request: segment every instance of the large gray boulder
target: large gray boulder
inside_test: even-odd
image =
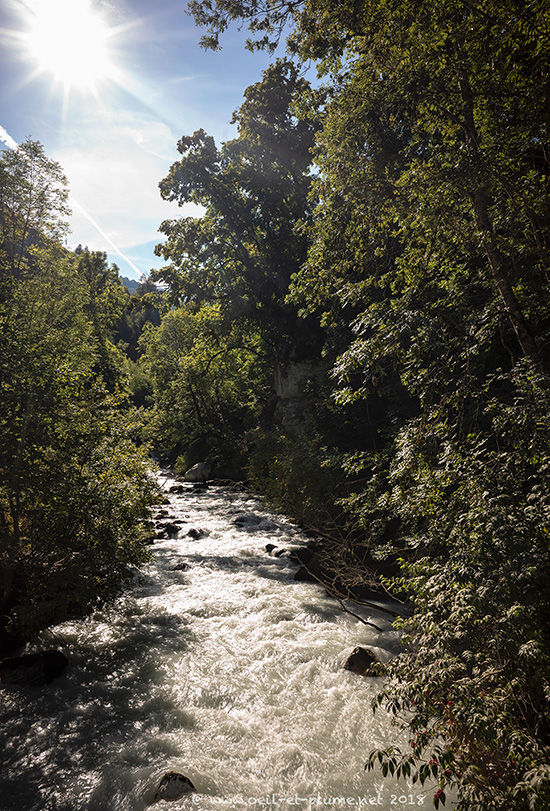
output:
[[[190,469],[185,472],[184,477],[185,481],[190,482],[205,482],[210,478],[212,466],[210,462],[200,462],[191,467]]]

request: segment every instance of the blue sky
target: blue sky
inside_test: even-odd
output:
[[[118,75],[98,82],[94,90],[64,86],[49,69],[37,74],[37,55],[20,36],[29,30],[32,20],[31,9],[69,0],[1,0],[0,5],[0,125],[17,143],[29,136],[42,142],[49,157],[60,162],[67,175],[74,200],[69,247],[82,243],[96,250],[106,250],[124,275],[134,277],[160,262],[153,254],[153,247],[162,237],[156,232],[162,219],[194,213],[192,206],[181,209],[175,203],[162,202],[157,185],[178,155],[175,144],[180,137],[202,127],[220,142],[234,136],[236,129],[229,124],[233,110],[240,106],[245,87],[259,79],[271,56],[248,52],[244,46],[245,34],[235,29],[226,33],[221,52],[206,52],[197,45],[201,34],[186,11],[186,0],[109,0],[88,0],[92,11],[97,13],[111,33],[108,41],[109,57]],[[113,243],[134,264],[135,269],[114,253]]]

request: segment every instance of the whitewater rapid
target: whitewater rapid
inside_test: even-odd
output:
[[[394,809],[432,806],[422,790],[363,770],[370,749],[403,742],[384,711],[373,715],[370,702],[381,686],[380,678],[364,678],[342,669],[346,658],[356,645],[369,646],[385,661],[396,651],[399,639],[388,614],[374,610],[365,615],[383,629],[380,633],[342,612],[319,585],[293,581],[297,563],[265,553],[265,544],[293,547],[305,544],[305,537],[284,517],[267,513],[257,499],[227,487],[209,486],[205,491],[186,484],[182,494],[169,494],[166,520],[182,520],[179,537],[155,541],[152,559],[117,602],[85,619],[61,624],[54,629],[55,640],[72,662],[64,675],[48,686],[30,691],[3,691],[0,712],[0,808],[4,811],[136,811],[147,808],[192,809],[259,808],[280,811],[325,807]],[[170,770],[187,774],[198,791],[180,800],[150,805],[161,777]],[[244,514],[257,516],[255,524],[234,525],[235,517]],[[206,537],[196,540],[186,535],[191,528],[205,531]],[[166,493],[177,482],[166,474],[162,479]]]

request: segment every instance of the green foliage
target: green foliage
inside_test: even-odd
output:
[[[135,293],[127,296],[123,311],[117,325],[113,340],[129,360],[134,362],[138,360],[140,352],[138,346],[139,339],[147,323],[151,323],[158,327],[160,323],[161,315],[166,309],[166,303],[163,294],[157,290],[154,284],[148,280],[138,285]]]
[[[248,473],[251,485],[265,496],[272,507],[293,517],[306,527],[326,531],[333,530],[339,534],[345,530],[346,517],[338,505],[338,499],[345,491],[345,483],[341,471],[319,463],[327,454],[327,449],[322,447],[320,438],[304,434],[296,436],[274,431],[267,432],[257,429],[249,434],[250,450]]]
[[[166,314],[158,331],[147,329],[140,345],[146,348],[143,364],[152,378],[155,407],[155,428],[161,453],[172,459],[182,455],[189,464],[207,456],[217,459],[218,474],[242,476],[247,462],[247,430],[272,421],[274,401],[271,382],[279,365],[318,355],[321,331],[316,321],[299,319],[295,305],[286,301],[291,277],[306,258],[307,238],[300,228],[312,210],[308,198],[311,186],[310,151],[318,123],[314,114],[299,114],[299,102],[316,94],[291,63],[280,60],[266,71],[262,81],[246,89],[244,103],[232,119],[238,124],[238,137],[217,148],[213,139],[201,130],[180,140],[178,148],[182,156],[159,186],[164,199],[201,203],[207,209],[202,219],[186,218],[165,222],[160,226],[167,239],[156,251],[171,263],[153,275],[168,285],[168,297],[177,309]]]
[[[417,612],[404,626],[407,652],[396,660],[381,699],[411,731],[412,753],[375,753],[368,765],[436,784],[434,806],[444,805],[448,785],[458,790],[460,809],[544,809],[550,804],[548,553],[548,466],[549,258],[550,232],[548,126],[549,89],[549,3],[487,2],[482,5],[457,0],[423,4],[406,0],[290,3],[218,0],[190,5],[214,46],[232,19],[246,20],[257,45],[269,47],[285,25],[290,29],[290,49],[302,59],[318,59],[328,85],[313,157],[318,168],[303,233],[310,241],[307,260],[295,271],[288,297],[309,318],[319,315],[327,332],[326,357],[334,359],[334,400],[344,417],[358,426],[358,444],[343,448],[342,466],[363,482],[343,502],[365,529],[379,556],[402,556],[403,579],[391,585],[408,589]],[[371,445],[364,441],[360,404],[366,411],[378,401]],[[292,479],[293,465],[279,464],[278,475]]]
[[[436,416],[421,427],[413,423],[402,432],[391,471],[389,501],[409,531],[407,542],[415,556],[403,565],[404,579],[389,584],[407,589],[417,608],[413,618],[402,623],[407,651],[389,667],[393,678],[379,697],[396,715],[411,709],[414,717],[408,723],[414,755],[406,757],[412,768],[418,768],[426,754],[444,739],[447,759],[443,765],[440,756],[435,774],[442,788],[459,784],[463,808],[545,808],[548,803],[547,763],[549,751],[550,644],[548,639],[550,590],[548,469],[550,460],[549,399],[546,381],[526,362],[517,365],[511,373],[494,375],[487,385],[483,405],[487,428],[456,441]],[[507,404],[494,395],[504,389],[508,393]]]
[[[317,124],[314,117],[297,117],[296,99],[311,92],[309,86],[290,62],[279,61],[265,72],[263,80],[247,89],[244,103],[234,116],[239,132],[238,138],[226,143],[218,150],[213,139],[201,130],[179,140],[178,148],[183,158],[172,166],[169,175],[159,184],[164,199],[198,203],[207,208],[201,219],[187,218],[163,222],[160,229],[168,239],[156,249],[170,264],[153,275],[168,284],[174,302],[218,303],[229,322],[236,319],[249,323],[255,331],[260,331],[273,346],[273,355],[279,358],[290,354],[298,343],[315,343],[317,329],[296,319],[295,307],[284,303],[290,279],[305,259],[308,239],[295,227],[308,216],[310,206],[307,200],[311,185],[310,152]]]
[[[152,381],[154,401],[153,431],[159,450],[164,457],[173,460],[183,454],[187,466],[208,458],[217,465],[217,476],[242,478],[247,449],[246,431],[256,424],[268,383],[264,348],[260,337],[241,330],[240,325],[234,322],[230,328],[218,305],[204,306],[195,312],[189,307],[174,309],[167,313],[158,329],[149,324],[141,340],[145,352],[140,362]]]
[[[106,254],[102,252],[91,252],[85,250],[78,253],[77,273],[83,279],[86,296],[84,311],[92,325],[97,357],[95,371],[111,391],[120,383],[123,375],[124,357],[113,342],[115,328],[120,320],[126,300],[126,294],[118,273],[118,268],[107,264]]]
[[[139,450],[130,435],[125,397],[116,391],[118,354],[109,338],[121,301],[116,271],[106,267],[104,254],[69,254],[58,241],[64,227],[54,219],[64,214],[65,184],[58,166],[48,161],[39,144],[28,143],[15,153],[4,153],[0,160],[0,171],[9,194],[1,198],[0,258],[2,273],[0,288],[0,386],[1,398],[0,421],[0,641],[27,639],[37,629],[84,610],[100,598],[114,594],[128,566],[144,560],[147,509],[154,500],[156,489],[150,474],[145,449]]]

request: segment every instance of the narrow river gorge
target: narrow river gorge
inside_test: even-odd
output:
[[[341,610],[319,585],[293,581],[297,563],[268,555],[265,545],[303,546],[307,539],[286,518],[266,512],[259,501],[248,494],[215,484],[204,489],[185,484],[181,493],[168,492],[178,483],[166,473],[161,479],[170,503],[164,506],[164,521],[181,521],[178,536],[155,541],[153,558],[116,603],[84,620],[65,623],[54,629],[56,643],[70,658],[70,668],[49,686],[29,691],[3,691],[0,731],[3,767],[0,782],[1,810],[132,811],[147,808],[200,809],[252,807],[285,810],[325,806],[391,809],[432,805],[428,793],[363,770],[370,749],[398,742],[399,734],[382,711],[373,716],[370,701],[380,687],[380,678],[363,678],[342,668],[354,646],[368,645],[385,661],[397,650],[398,638],[386,613],[371,610],[370,616],[383,632],[376,631]],[[170,770],[189,776],[197,791],[175,801],[153,803],[160,780]]]

